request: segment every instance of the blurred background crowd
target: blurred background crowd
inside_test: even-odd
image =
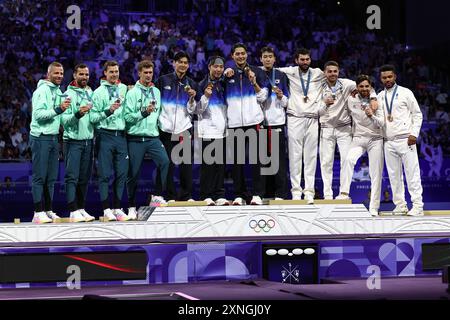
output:
[[[28,135],[31,112],[31,96],[37,85],[37,81],[45,76],[47,64],[55,60],[64,64],[65,76],[62,87],[63,91],[72,78],[73,65],[82,61],[89,66],[91,72],[89,85],[94,89],[99,85],[103,62],[110,59],[120,62],[120,78],[126,84],[134,84],[137,78],[136,67],[138,62],[147,57],[155,62],[155,77],[172,71],[172,59],[175,53],[181,50],[188,52],[191,58],[190,75],[197,80],[201,80],[207,71],[206,61],[210,55],[221,54],[231,63],[230,51],[233,43],[244,42],[249,48],[249,63],[259,65],[259,49],[267,45],[275,47],[278,66],[294,65],[293,54],[297,47],[310,48],[314,67],[322,67],[327,60],[337,60],[341,66],[341,77],[355,79],[359,73],[371,75],[378,91],[381,87],[378,78],[378,67],[386,63],[393,63],[399,70],[399,83],[413,90],[424,115],[424,125],[419,141],[421,158],[450,156],[449,97],[449,76],[434,60],[428,58],[425,52],[409,47],[394,35],[369,30],[364,26],[356,26],[340,8],[340,2],[324,0],[286,1],[239,1],[235,0],[207,1],[142,1],[140,5],[134,2],[134,10],[123,12],[120,6],[121,1],[87,1],[77,4],[81,9],[81,28],[70,30],[66,24],[68,16],[67,9],[74,1],[50,1],[8,0],[0,2],[0,117],[0,161],[23,161],[31,158]]]

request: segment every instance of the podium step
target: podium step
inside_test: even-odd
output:
[[[307,205],[307,201],[305,200],[270,200],[268,205]],[[317,199],[319,200],[314,200],[314,204],[320,205],[329,204],[352,204],[352,203],[351,199],[347,200],[338,200],[332,199],[334,200],[329,200]]]
[[[169,207],[184,207],[201,206],[207,206],[207,203],[204,201],[176,201],[174,202],[170,202],[166,205]]]

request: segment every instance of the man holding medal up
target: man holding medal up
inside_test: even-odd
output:
[[[373,110],[370,104],[370,93],[372,89],[370,78],[366,75],[360,75],[356,80],[358,94],[354,97],[350,96],[348,99],[348,110],[352,118],[352,141],[343,163],[343,167],[341,171],[343,175],[342,184],[340,187],[342,193],[349,195],[350,187],[354,171],[354,167],[359,158],[366,152],[368,153],[369,163],[369,173],[371,182],[371,186],[369,212],[372,216],[378,216],[378,212],[380,204],[380,199],[382,179],[384,163],[383,148],[383,140],[382,129],[384,125],[384,115],[382,107]]]
[[[418,103],[411,90],[396,84],[396,76],[395,67],[391,65],[385,65],[380,68],[380,77],[385,89],[378,94],[378,100],[384,110],[386,119],[384,130],[385,139],[384,150],[387,169],[392,189],[393,201],[396,206],[392,214],[396,215],[423,216],[423,210],[422,189],[416,142],[422,123],[423,117]],[[408,188],[413,206],[409,212],[405,199],[405,190],[403,180],[403,167],[405,172]]]
[[[279,164],[278,170],[276,174],[264,177],[266,180],[265,184],[267,193],[269,188],[274,191],[275,200],[282,200],[287,197],[286,156],[286,141],[285,129],[286,117],[286,107],[288,106],[289,92],[289,81],[286,74],[274,68],[276,59],[274,50],[270,47],[263,47],[261,51],[260,59],[263,65],[261,68],[266,74],[270,83],[271,88],[267,100],[263,103],[264,123],[268,131],[268,151],[272,157],[276,157]],[[278,155],[272,155],[271,153],[273,143],[278,143]],[[278,134],[278,140],[273,142],[273,133],[275,130]]]
[[[93,146],[94,128],[90,120],[90,111],[92,107],[92,89],[87,85],[89,78],[89,68],[84,64],[77,64],[74,69],[74,79],[70,84],[66,92],[71,101],[69,108],[62,115],[62,123],[64,127],[63,143],[65,166],[65,178],[66,194],[71,222],[88,222],[96,219],[90,215],[85,211],[85,204],[89,180],[91,175],[93,160]]]
[[[161,173],[160,177],[161,179],[162,191],[165,191],[169,161],[167,154],[163,145],[159,138],[158,119],[161,109],[160,90],[156,88],[152,82],[154,66],[152,62],[148,60],[143,60],[138,65],[138,69],[139,79],[134,87],[127,93],[125,105],[125,116],[129,157],[129,173],[127,182],[128,204],[129,202],[128,217],[132,220],[137,219],[136,202],[136,192],[138,180],[145,154],[148,153]],[[151,196],[150,206],[159,206],[167,204],[161,194],[155,194]]]
[[[183,143],[188,144],[192,154],[192,144],[190,131],[192,126],[192,114],[195,112],[196,104],[195,98],[197,90],[197,84],[187,74],[189,68],[190,58],[187,53],[181,51],[175,54],[173,65],[175,69],[173,73],[167,74],[160,77],[156,82],[156,86],[161,93],[161,109],[159,118],[160,138],[167,152],[170,161],[167,178],[167,199],[170,201],[194,201],[192,198],[192,155],[187,164],[183,161],[180,165],[180,189],[177,195],[174,182],[175,166],[175,159],[171,158],[172,151],[176,145]],[[157,187],[157,194],[162,195],[162,187],[160,177],[159,169],[156,183]]]
[[[301,47],[295,54],[295,63],[299,66],[277,68],[286,74],[289,80],[289,86],[290,94],[287,109],[288,144],[289,154],[289,166],[291,185],[292,200],[300,200],[303,194],[308,204],[314,204],[315,184],[315,175],[317,163],[318,133],[318,98],[320,95],[320,89],[324,79],[324,73],[318,68],[310,68],[311,62],[310,51]],[[304,174],[305,186],[303,190],[300,184],[301,182],[302,167],[304,162]]]
[[[101,79],[101,85],[94,91],[93,98],[93,108],[90,115],[92,123],[97,123],[98,134],[96,138],[96,142],[98,149],[98,167],[100,197],[104,214],[104,218],[109,221],[126,221],[130,218],[125,214],[121,208],[121,202],[128,172],[128,163],[129,159],[125,134],[125,123],[122,103],[123,104],[128,87],[119,80],[119,64],[115,61],[107,61],[104,65],[104,74],[107,79]],[[109,201],[109,179],[114,169],[115,173],[115,179],[113,183],[113,205],[112,210]]]
[[[208,62],[208,74],[199,84],[199,95],[201,94],[197,107],[196,113],[198,114],[198,135],[201,139],[202,153],[203,156],[200,171],[200,199],[203,199],[209,205],[229,205],[228,201],[225,197],[224,178],[225,174],[226,152],[225,138],[227,133],[227,110],[223,74],[225,62],[224,58],[220,56],[212,56]],[[215,159],[213,163],[209,162],[205,155],[207,152]]]
[[[237,154],[241,152],[245,153],[248,144],[250,150],[248,135],[254,133],[258,140],[264,119],[264,115],[261,106],[267,98],[269,84],[266,76],[263,71],[259,68],[249,65],[247,61],[247,47],[242,43],[235,43],[232,48],[231,55],[235,64],[232,68],[225,70],[226,80],[226,97],[228,106],[227,110],[228,128],[233,129],[237,133],[244,133],[244,146],[237,146],[240,141],[237,135],[233,138],[234,154],[232,173],[235,197],[232,204],[235,205],[244,205],[248,202],[253,205],[263,205],[262,198],[265,190],[264,183],[264,179],[261,174],[261,162],[259,156],[259,151],[261,147],[258,141],[256,147],[257,155],[256,164],[250,164],[252,175],[252,196],[247,190],[245,179],[245,164],[238,162],[246,157],[241,157]],[[249,155],[249,164],[252,157]]]
[[[59,218],[52,210],[52,205],[54,190],[54,185],[58,176],[59,156],[59,148],[58,137],[60,125],[60,115],[67,110],[71,102],[69,98],[61,93],[60,86],[63,79],[64,72],[62,64],[53,61],[48,67],[47,72],[47,78],[39,81],[37,88],[33,93],[32,100],[32,117],[30,127],[30,134],[32,157],[32,192],[34,207],[33,223],[49,223]]]
[[[321,127],[319,152],[320,158],[321,174],[323,182],[323,193],[326,200],[333,199],[332,183],[333,177],[333,168],[336,143],[338,146],[340,157],[340,185],[342,188],[344,175],[343,170],[343,164],[351,144],[352,140],[352,121],[348,107],[348,99],[356,89],[356,83],[348,79],[339,78],[339,64],[335,61],[329,61],[325,64],[324,69],[326,80],[323,84],[322,91],[322,100],[319,106],[320,123]],[[374,90],[370,92],[369,104],[375,111],[376,103],[376,95]],[[340,194],[335,198],[339,200],[351,199],[346,191],[340,189]]]

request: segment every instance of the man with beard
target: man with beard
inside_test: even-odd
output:
[[[322,94],[319,109],[320,125],[321,127],[319,153],[324,198],[328,200],[333,199],[332,183],[333,177],[333,169],[335,149],[337,143],[340,155],[340,185],[342,188],[344,175],[342,171],[344,159],[348,152],[352,139],[352,135],[351,118],[348,109],[348,99],[356,88],[356,84],[353,80],[339,78],[339,66],[337,62],[333,61],[329,61],[324,65],[324,70],[326,79],[322,86]],[[374,110],[376,109],[376,102],[372,102],[372,98],[376,100],[376,95],[374,91],[371,91],[369,103]],[[348,194],[341,190],[340,194],[335,199],[342,200],[350,199]]]
[[[384,129],[385,139],[384,150],[387,169],[392,189],[393,201],[396,206],[392,214],[396,215],[423,216],[423,207],[421,177],[416,144],[417,138],[419,135],[423,117],[419,106],[415,97],[411,90],[401,86],[396,83],[396,76],[395,67],[391,65],[385,65],[380,68],[380,77],[385,89],[378,94],[378,98],[385,114],[385,125]],[[408,188],[413,206],[409,212],[405,199],[405,189],[403,179],[403,167],[405,172]]]
[[[70,99],[63,95],[60,89],[60,85],[62,81],[64,72],[62,64],[53,61],[48,67],[47,74],[47,78],[39,81],[37,88],[34,92],[32,98],[32,117],[30,128],[32,159],[32,192],[34,207],[34,211],[33,222],[38,224],[51,222],[59,218],[52,210],[52,205],[54,190],[54,185],[57,180],[59,160],[58,162],[59,151],[58,136],[60,125],[60,116],[70,105]]]
[[[295,54],[295,63],[299,66],[277,68],[286,74],[289,80],[289,88],[290,94],[286,112],[287,116],[289,161],[292,200],[300,200],[303,194],[308,204],[314,204],[315,184],[315,175],[317,163],[318,131],[319,133],[318,120],[318,111],[321,88],[324,78],[323,72],[318,68],[310,68],[311,62],[310,51],[301,47]],[[302,167],[304,162],[304,174],[305,186],[303,190],[300,184],[301,182]]]
[[[384,114],[382,108],[378,108],[374,111],[370,105],[370,93],[372,89],[369,76],[364,75],[360,75],[356,81],[358,93],[355,97],[348,97],[348,110],[352,118],[352,133],[353,137],[347,154],[344,159],[342,171],[343,176],[341,188],[341,194],[349,195],[350,186],[354,171],[354,167],[359,158],[366,152],[368,153],[369,163],[369,173],[371,181],[371,187],[369,211],[372,216],[377,216],[380,204],[380,200],[382,177],[384,163],[383,150],[383,142],[382,129],[384,125]]]
[[[161,76],[156,82],[156,86],[161,93],[161,112],[159,118],[160,138],[165,148],[170,160],[169,168],[167,178],[167,199],[171,202],[176,200],[181,201],[194,201],[192,198],[192,159],[191,156],[186,164],[184,161],[180,164],[180,189],[177,195],[174,182],[175,160],[171,156],[173,148],[180,143],[188,144],[192,155],[192,143],[190,130],[192,126],[191,119],[196,107],[195,97],[197,90],[197,84],[187,74],[189,67],[190,59],[187,53],[181,51],[174,55],[174,65],[175,72]],[[161,174],[159,170],[156,183],[157,187],[157,194],[162,194]],[[184,158],[184,152],[180,155]]]
[[[90,120],[90,111],[92,107],[92,89],[87,85],[89,78],[89,68],[84,64],[77,64],[74,69],[74,79],[70,84],[66,92],[71,101],[69,108],[62,114],[62,121],[64,128],[63,143],[65,166],[65,177],[66,195],[71,222],[88,222],[96,219],[90,215],[85,211],[85,204],[88,185],[91,175],[93,159],[93,144],[94,128]]]
[[[117,62],[112,60],[105,63],[103,72],[105,77],[101,79],[100,86],[94,91],[93,98],[93,107],[91,116],[91,122],[97,124],[98,134],[96,140],[98,151],[98,163],[99,187],[100,197],[105,219],[108,221],[126,221],[130,219],[124,212],[121,207],[121,201],[126,182],[129,164],[128,163],[129,159],[125,134],[125,122],[123,108],[125,97],[128,87],[119,80],[119,66]],[[109,200],[109,179],[114,170],[115,172],[115,178],[113,182],[113,201],[112,210]]]
[[[133,220],[137,219],[136,202],[136,191],[139,177],[145,154],[148,153],[160,171],[162,190],[165,191],[169,161],[167,154],[163,145],[159,138],[158,119],[161,109],[160,91],[154,85],[152,81],[154,66],[152,62],[148,60],[143,60],[138,65],[138,71],[139,79],[133,88],[126,95],[125,113],[128,147],[128,151],[130,159],[127,183],[128,203],[129,203],[128,216]],[[161,194],[152,194],[150,202],[150,206],[159,206],[167,204]]]

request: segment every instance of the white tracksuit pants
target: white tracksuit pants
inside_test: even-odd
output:
[[[335,149],[337,143],[340,155],[340,185],[342,185],[342,179],[343,175],[342,171],[344,158],[347,154],[352,140],[351,133],[352,132],[351,125],[335,128],[321,128],[321,133],[319,150],[321,173],[323,184],[323,194],[325,199],[333,198],[332,184],[333,176],[333,169]]]
[[[377,139],[366,137],[354,137],[350,145],[347,156],[345,158],[341,172],[342,176],[340,189],[340,193],[344,192],[348,194],[349,192],[355,165],[359,158],[366,152],[368,153],[369,163],[369,173],[371,180],[371,195],[369,208],[371,209],[378,210],[380,205],[380,201],[382,178],[384,164],[383,147],[383,140],[381,137]]]
[[[407,146],[407,138],[390,141],[385,141],[384,146],[386,164],[393,195],[393,201],[396,206],[401,205],[406,205],[405,196],[405,189],[403,179],[402,163],[404,169],[409,192],[413,206],[422,209],[423,205],[422,195],[423,191],[421,180],[419,163],[416,145]]]
[[[288,138],[289,164],[291,187],[292,185],[291,192],[293,197],[301,197],[302,192],[309,193],[314,195],[315,191],[315,175],[317,163],[318,133],[318,119],[310,118],[287,116]],[[305,186],[303,191],[300,185],[303,161],[304,163],[304,174]]]

